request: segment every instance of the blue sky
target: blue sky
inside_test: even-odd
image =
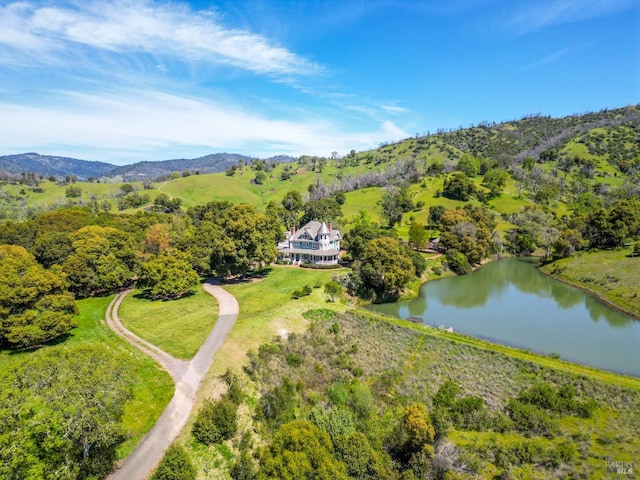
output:
[[[124,164],[139,161],[199,156],[224,151],[256,156],[347,153],[352,149],[361,150],[440,128],[455,128],[485,121],[504,121],[536,112],[558,116],[640,103],[640,3],[636,0],[572,0],[278,1],[272,0],[171,2],[146,0],[0,1],[0,155],[30,151]]]

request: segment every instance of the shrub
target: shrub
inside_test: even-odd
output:
[[[197,472],[188,455],[182,446],[172,444],[165,453],[160,463],[151,478],[151,480],[195,480]]]
[[[275,387],[274,389],[263,394],[260,400],[260,406],[263,414],[266,419],[274,421],[278,424],[290,421],[295,418],[296,392],[294,384],[286,377],[280,386]]]
[[[302,356],[296,353],[288,353],[285,358],[286,362],[289,366],[296,367],[300,366],[303,362]]]
[[[243,394],[238,377],[232,372],[228,369],[222,376],[222,378],[229,387],[225,397],[226,398],[236,405],[238,405],[242,402]]]
[[[345,405],[347,401],[348,396],[348,392],[346,387],[344,383],[340,382],[337,382],[332,384],[327,387],[327,394],[332,403],[336,405]]]
[[[237,432],[237,405],[227,398],[224,398],[217,402],[210,400],[206,400],[204,405],[198,413],[192,429],[192,433],[199,442],[206,444],[213,444],[231,438]]]
[[[533,405],[524,403],[519,400],[511,399],[507,406],[507,411],[514,424],[514,428],[523,433],[552,436],[558,431],[558,425],[549,416],[546,412]]]
[[[432,400],[434,406],[438,407],[442,407],[446,409],[452,408],[455,402],[456,397],[460,391],[460,388],[458,384],[449,379],[447,379],[442,385],[438,391],[434,396]]]
[[[323,320],[328,320],[334,317],[337,313],[333,310],[327,309],[321,308],[323,309],[314,309],[308,310],[303,313],[303,317],[308,320],[314,321]]]
[[[309,296],[312,292],[312,288],[309,284],[303,287],[304,288],[294,290],[292,293],[292,298],[294,299],[298,299],[302,297]]]
[[[257,477],[253,461],[247,452],[244,450],[233,465],[230,471],[230,475],[233,480],[253,480]]]

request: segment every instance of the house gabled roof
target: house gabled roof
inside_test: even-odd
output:
[[[332,229],[331,232],[325,223],[316,221],[310,221],[305,225],[295,232],[297,233],[290,237],[290,240],[294,241],[299,240],[304,240],[305,238],[309,238],[314,241],[319,241],[319,235],[322,234],[331,233],[330,239],[342,238],[338,230]]]

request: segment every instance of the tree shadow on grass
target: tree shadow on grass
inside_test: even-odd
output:
[[[261,280],[265,278],[272,272],[273,268],[271,267],[266,267],[253,271],[247,272],[245,275],[241,276],[228,277],[224,278],[219,277],[215,277],[211,279],[214,283],[217,282],[224,285],[231,285],[248,283],[252,283]]]
[[[39,344],[26,347],[18,347],[8,346],[0,348],[0,351],[6,351],[10,355],[14,355],[26,353],[30,352],[34,352],[44,347],[55,346],[63,343],[69,338],[73,337],[73,333],[69,332],[48,341],[40,343]]]
[[[146,290],[141,290],[133,295],[133,297],[139,300],[157,301],[168,302],[185,298],[195,295],[195,292],[189,292],[184,294],[179,297],[172,298],[162,297],[154,297],[151,293],[150,289],[144,289]]]

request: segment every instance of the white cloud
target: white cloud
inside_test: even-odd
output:
[[[520,34],[526,34],[552,26],[582,21],[612,15],[636,7],[638,3],[634,0],[530,0],[520,3],[511,3],[515,7],[508,8],[510,15],[508,26]]]
[[[371,148],[384,141],[394,141],[409,136],[392,122],[386,121],[371,131],[347,131],[341,126],[323,119],[299,121],[272,119],[247,112],[232,105],[222,105],[160,92],[148,92],[128,90],[110,94],[83,94],[71,92],[58,92],[56,105],[29,106],[9,103],[0,103],[0,144],[11,145],[12,154],[42,148],[48,150],[39,153],[64,153],[72,151],[83,158],[118,163],[128,163],[141,160],[157,160],[181,156],[194,156],[221,151],[230,151],[263,157],[282,153],[294,155],[307,154],[328,155],[330,151],[348,152],[351,148],[359,150]]]
[[[75,3],[72,7],[43,7],[27,2],[15,2],[0,8],[0,43],[14,50],[14,60],[18,59],[20,54],[47,54],[48,61],[55,62],[75,49],[82,48],[125,54],[149,54],[160,57],[171,57],[189,61],[228,65],[261,74],[277,75],[310,74],[320,71],[318,66],[261,36],[247,31],[228,28],[221,23],[221,18],[214,11],[193,11],[185,4],[172,3],[160,4],[142,0],[90,0]]]

